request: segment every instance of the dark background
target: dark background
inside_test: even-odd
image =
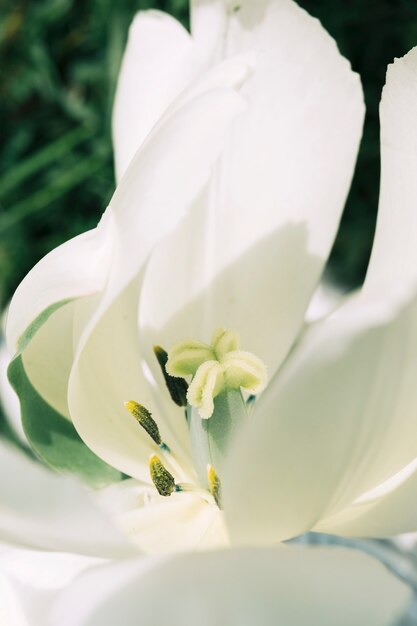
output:
[[[23,276],[39,258],[58,244],[96,224],[112,193],[114,186],[110,133],[110,116],[115,83],[129,24],[134,13],[141,8],[159,8],[174,14],[187,24],[187,0],[12,0],[1,0],[0,6],[0,305],[4,305]],[[342,52],[361,75],[364,84],[367,108],[365,131],[354,182],[331,260],[331,269],[336,279],[348,285],[356,285],[361,281],[368,260],[375,222],[379,181],[379,144],[378,105],[387,65],[396,56],[401,56],[417,43],[417,2],[412,0],[301,0],[300,4],[320,19],[337,41]]]

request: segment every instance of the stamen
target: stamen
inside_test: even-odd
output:
[[[175,488],[175,492],[180,492],[188,494],[192,493],[193,494],[197,495],[208,503],[212,504],[213,498],[213,494],[209,493],[207,489],[203,488],[191,483],[176,483]]]
[[[159,346],[154,346],[154,352],[162,371],[167,388],[174,403],[181,407],[185,407],[187,404],[187,397],[188,383],[182,378],[172,376],[167,372],[166,367],[168,356],[167,352]]]
[[[157,455],[151,455],[149,463],[151,478],[159,494],[166,497],[171,495],[176,489],[175,479],[172,475],[164,466]]]
[[[132,400],[125,402],[125,407],[149,435],[156,444],[160,446],[163,445],[160,435],[158,427],[150,412],[143,406]]]
[[[219,508],[221,508],[221,481],[212,465],[207,465],[207,473],[209,485],[209,490]]]

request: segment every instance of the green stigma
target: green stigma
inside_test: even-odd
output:
[[[166,371],[170,376],[181,378],[192,375],[192,380],[188,388],[187,397],[188,403],[197,409],[201,418],[206,419],[211,417],[214,411],[214,400],[222,391],[242,389],[255,396],[265,389],[267,382],[267,376],[266,367],[262,360],[251,353],[239,349],[239,338],[235,332],[219,328],[214,332],[210,345],[194,340],[185,340],[175,345],[168,354],[168,359],[166,363]]]

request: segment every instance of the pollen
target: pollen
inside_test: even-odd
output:
[[[157,455],[151,455],[149,463],[151,478],[159,494],[166,497],[171,495],[176,489],[176,485],[175,480],[171,473],[166,469]]]
[[[221,483],[220,479],[212,465],[207,465],[207,474],[209,485],[209,490],[219,508],[221,508]]]
[[[157,423],[156,423],[148,409],[142,405],[132,400],[125,402],[125,407],[148,434],[156,444],[160,446],[162,442]]]

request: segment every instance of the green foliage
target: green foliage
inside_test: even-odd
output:
[[[41,256],[63,241],[95,225],[114,188],[110,130],[111,108],[117,74],[129,24],[136,10],[154,7],[168,11],[187,23],[187,0],[36,0],[4,0],[0,5],[0,113],[2,121],[0,159],[0,303],[4,303],[23,276]],[[367,263],[373,232],[378,197],[379,151],[378,104],[387,64],[417,43],[417,5],[414,0],[352,0],[342,3],[331,0],[301,0],[301,4],[311,13],[320,18],[364,80],[368,111],[364,138],[355,179],[340,233],[332,257],[332,269],[338,279],[354,284],[360,281]]]
[[[96,224],[112,193],[114,186],[110,128],[112,103],[115,84],[130,21],[138,10],[154,7],[174,13],[187,22],[187,2],[183,0],[152,1],[148,0],[122,0],[116,3],[109,0],[41,0],[30,2],[23,0],[4,0],[0,5],[0,117],[2,121],[0,156],[0,306],[6,302],[19,282],[36,261],[58,244]]]

